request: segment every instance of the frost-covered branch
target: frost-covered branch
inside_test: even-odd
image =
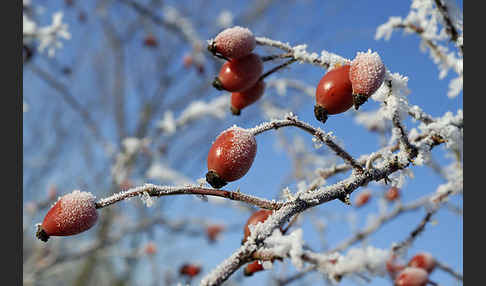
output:
[[[445,272],[449,273],[451,275],[457,279],[458,280],[463,281],[463,275],[458,272],[457,272],[454,270],[449,266],[440,261],[436,260],[435,259],[436,267],[437,267]]]
[[[463,52],[462,13],[455,7],[455,14],[449,11],[454,5],[450,2],[445,3],[443,0],[429,0],[425,1],[413,0],[410,11],[406,18],[396,17],[390,17],[388,21],[377,28],[375,38],[388,40],[395,29],[404,29],[405,32],[418,34],[422,38],[421,48],[428,47],[430,50],[430,54],[435,63],[438,64],[440,72],[439,77],[441,79],[445,77],[451,68],[459,75],[450,82],[449,87],[448,97],[452,98],[458,96],[463,88]],[[460,52],[460,55],[449,51],[448,43],[452,38]]]
[[[283,120],[275,120],[270,122],[264,123],[250,130],[256,135],[272,129],[276,129],[287,126],[294,126],[299,128],[309,133],[314,136],[321,142],[325,144],[347,163],[357,170],[357,171],[362,172],[362,168],[356,161],[352,156],[334,142],[334,137],[330,133],[326,133],[318,128],[313,127],[310,125],[300,120],[295,116],[291,114]]]
[[[323,50],[320,56],[316,53],[312,53],[310,54],[306,51],[307,45],[299,45],[292,47],[289,43],[285,43],[267,38],[261,37],[257,37],[255,42],[259,45],[272,47],[280,49],[292,55],[291,58],[296,60],[302,63],[306,62],[315,65],[323,67],[327,69],[339,63],[340,64],[349,63],[350,61],[338,55]]]
[[[393,122],[394,127],[398,130],[399,140],[400,144],[406,153],[408,154],[409,158],[415,158],[417,155],[417,148],[410,143],[404,127],[400,121],[399,116],[396,114],[393,118],[392,122]]]
[[[447,33],[450,35],[451,41],[456,42],[457,42],[459,35],[459,33],[453,22],[452,18],[449,12],[449,7],[447,7],[447,1],[438,0],[434,0],[435,3],[437,8],[443,17],[446,28]],[[462,53],[463,51],[463,44],[460,44],[460,47]]]
[[[400,156],[394,156],[376,168],[360,174],[353,174],[346,179],[330,186],[310,192],[300,192],[291,200],[287,202],[277,211],[267,219],[264,223],[256,225],[252,233],[248,238],[246,243],[218,266],[201,281],[201,285],[218,285],[225,281],[240,267],[248,261],[253,253],[261,247],[264,240],[273,233],[273,230],[280,227],[294,215],[314,206],[319,205],[332,200],[345,197],[358,188],[367,184],[371,181],[379,181],[386,178],[393,173],[397,171],[408,167],[410,163],[407,159]],[[440,143],[433,139],[432,147]],[[428,136],[426,135],[422,140],[429,140]]]
[[[203,117],[208,116],[214,117],[218,119],[223,119],[226,115],[229,109],[230,105],[227,94],[224,94],[213,99],[207,102],[201,101],[194,101],[189,104],[189,106],[184,109],[177,119],[176,119],[171,111],[166,112],[163,119],[159,121],[158,126],[160,129],[170,135],[175,133],[177,129],[181,128],[187,124],[196,120]]]
[[[221,197],[232,200],[241,201],[265,209],[278,209],[283,206],[283,202],[274,201],[263,199],[253,196],[244,194],[238,191],[232,191],[213,189],[204,188],[196,185],[192,186],[175,187],[173,186],[161,186],[150,184],[145,184],[145,185],[133,188],[113,195],[106,198],[101,199],[96,202],[96,208],[101,208],[135,197],[141,197],[149,207],[152,204],[151,197],[158,197],[174,195],[190,195],[213,196]]]
[[[68,30],[68,25],[62,21],[63,19],[63,12],[57,12],[52,15],[52,21],[51,25],[40,27],[38,25],[29,15],[29,13],[23,13],[23,39],[24,43],[28,44],[33,41],[38,41],[38,50],[42,52],[47,49],[48,56],[53,57],[55,53],[56,49],[62,48],[63,44],[61,40],[62,39],[70,40],[71,36]],[[25,7],[25,0],[24,5]]]

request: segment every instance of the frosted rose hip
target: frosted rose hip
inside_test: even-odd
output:
[[[74,235],[85,231],[91,228],[96,222],[98,218],[98,214],[95,204],[95,197],[90,193],[76,190],[71,193],[60,197],[56,203],[50,208],[41,225],[38,226],[36,237],[43,241],[47,241],[50,236],[65,236]]]
[[[250,168],[256,155],[257,145],[253,133],[247,130],[235,126],[224,131],[217,137],[208,154],[207,162],[208,172],[206,175],[206,179],[209,184],[215,188],[220,188],[229,182],[237,180],[244,176]]]
[[[256,42],[255,38],[253,34],[249,29],[237,26],[231,28],[227,28],[217,35],[215,39],[209,44],[208,48],[213,54],[218,53],[227,58],[234,59],[241,58],[251,53],[256,46]]]
[[[242,243],[246,242],[246,241],[248,237],[251,233],[249,227],[250,225],[254,225],[260,222],[264,222],[273,212],[272,210],[260,210],[255,212],[250,216],[250,217],[245,225],[244,230],[244,237],[242,241]]]
[[[407,267],[402,271],[400,272],[395,280],[395,286],[424,286],[427,284],[428,280],[428,273],[424,270],[420,268],[411,267]]]
[[[370,49],[367,53],[359,52],[353,61],[352,61],[349,73],[349,77],[352,84],[354,104],[356,109],[361,105],[380,87],[384,80],[386,69],[379,56],[376,52],[372,53]]]
[[[421,268],[425,270],[429,273],[431,273],[434,269],[436,265],[435,259],[433,257],[430,253],[423,252],[417,254],[409,261],[408,266],[414,267]]]
[[[232,60],[223,64],[218,75],[213,82],[213,86],[218,89],[233,92],[243,91],[253,86],[258,80],[263,70],[263,64],[259,56],[253,53],[241,58]]]
[[[233,92],[231,96],[231,110],[234,115],[240,115],[242,109],[252,104],[262,97],[265,89],[265,83],[263,80],[259,80],[255,85],[244,91],[240,92]]]

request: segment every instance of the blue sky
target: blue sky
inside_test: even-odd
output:
[[[389,41],[374,39],[376,28],[391,16],[407,16],[411,1],[321,1],[304,0],[291,2],[290,8],[276,4],[265,15],[263,20],[248,27],[258,36],[267,36],[294,45],[304,43],[308,44],[307,52],[319,52],[323,49],[352,59],[358,51],[374,50],[378,52],[388,69],[409,77],[410,103],[418,105],[433,116],[439,116],[448,111],[462,110],[462,92],[458,98],[450,99],[446,96],[449,82],[454,76],[451,70],[446,78],[440,80],[438,69],[428,54],[419,50],[419,38],[415,35],[405,35],[400,31],[395,32]],[[103,40],[91,3],[77,3],[76,10],[67,10],[65,15],[72,37],[56,55],[55,61],[64,65],[79,64],[74,81],[60,77],[62,81],[71,87],[72,93],[84,103],[83,94],[96,93],[96,78],[92,72],[95,53],[99,53],[106,44]],[[154,230],[153,237],[160,246],[160,255],[156,258],[162,274],[166,268],[174,270],[186,260],[203,262],[204,275],[232,253],[239,245],[243,230],[225,233],[219,243],[211,245],[199,237],[172,236],[161,229]],[[250,172],[242,179],[227,186],[232,189],[239,187],[242,191],[266,198],[277,198],[283,180],[291,170],[291,161],[285,152],[276,148],[275,131],[258,136],[258,153]],[[409,252],[410,256],[421,250],[426,250],[453,268],[462,271],[463,219],[446,210],[441,210],[434,218],[437,222],[415,241]],[[299,118],[334,134],[354,157],[375,151],[379,146],[379,138],[355,123],[350,111],[343,116],[331,117],[324,127],[315,120],[312,110],[314,103],[307,96],[298,110],[294,110]],[[243,226],[249,214],[232,208],[214,207],[193,197],[164,198],[163,211],[172,217],[209,217],[212,221]],[[47,103],[62,104],[58,96],[26,68],[24,72],[24,99],[31,107],[31,111],[24,113],[24,141],[31,142],[36,135],[31,126],[52,110]],[[56,161],[56,171],[41,179],[40,186],[52,182],[62,185],[63,189],[86,188],[96,193],[97,187],[82,182],[81,145],[61,147],[61,160]],[[425,215],[424,210],[405,214],[385,226],[369,239],[368,243],[381,248],[389,248],[392,243],[403,240]],[[418,166],[412,168],[416,178],[407,181],[402,193],[405,202],[434,191],[444,181],[429,168]],[[297,78],[314,87],[326,71],[315,66],[295,64],[271,77]],[[206,128],[212,128],[213,138],[220,132],[234,124],[244,127],[253,127],[262,118],[253,118],[259,107],[257,103],[239,118],[226,117],[228,121],[213,125],[214,120],[203,121]],[[203,177],[206,171],[205,154],[210,147],[209,143],[194,150],[193,160],[177,164],[189,177],[195,179]],[[153,68],[146,50],[139,44],[145,33],[138,31],[127,48],[129,65],[138,63],[148,71]],[[203,5],[208,17],[216,17],[224,9],[236,15],[247,8],[247,1],[223,1]],[[336,200],[313,209],[316,214],[344,217],[355,211]],[[350,235],[348,224],[328,222],[327,238],[331,247]],[[315,249],[321,249],[319,238],[309,220],[303,220],[302,225],[306,242]],[[358,226],[364,226],[368,214],[378,212],[377,198],[356,212]],[[66,117],[67,121],[60,123],[77,128],[68,128],[69,136],[81,139],[89,133],[78,130],[80,123],[76,116]],[[47,13],[41,18],[47,22],[50,14],[59,9],[66,10],[63,1],[40,1]],[[242,280],[243,285],[260,285],[268,282],[271,274],[260,273]],[[137,271],[142,285],[151,279],[148,261],[143,261]],[[430,278],[442,285],[456,285],[448,275],[436,270]],[[200,1],[183,1],[188,4],[182,9],[186,15],[196,15],[201,8]],[[219,29],[212,27],[199,27],[201,39],[213,38]],[[198,79],[196,74],[190,74],[181,85],[171,90],[174,95]],[[31,188],[24,189],[24,201],[41,198],[42,194]],[[80,8],[88,12],[88,25],[80,25],[75,17]],[[298,130],[286,130],[286,135],[299,134],[312,149],[311,137]],[[449,162],[440,146],[433,154],[442,165]],[[53,70],[52,60],[37,59],[35,63],[47,70]],[[24,184],[31,172],[30,158],[24,158]],[[137,97],[136,80],[127,82],[127,93]],[[276,262],[276,274],[287,269],[294,269],[290,262],[282,263]],[[378,102],[369,101],[361,110],[373,110],[378,108]],[[390,285],[389,279],[375,278],[372,285]],[[116,18],[118,12],[116,8],[109,12],[119,25],[124,28],[124,21]],[[377,193],[384,191],[383,187],[371,184],[368,188]],[[49,123],[42,124],[44,135],[51,133]],[[340,285],[356,285],[355,281],[345,278]],[[208,100],[221,94],[214,90],[208,94]],[[450,202],[462,206],[462,199],[455,198]],[[28,144],[23,154],[35,154],[30,148]],[[277,96],[274,90],[269,90],[264,96]],[[175,57],[190,49],[183,46]],[[146,210],[148,216],[154,214],[157,208]],[[266,54],[267,49],[257,48],[257,53]],[[159,33],[156,26],[145,29]],[[89,238],[90,233],[80,235],[80,239]],[[173,147],[174,152],[189,152]],[[135,110],[129,103],[127,113]],[[43,147],[50,142],[46,139],[42,139]],[[137,181],[150,181],[140,176]],[[165,1],[170,5],[178,1]],[[409,128],[415,125],[408,121]],[[94,155],[102,156],[99,150]],[[143,235],[144,241],[151,238]],[[295,189],[295,182],[289,186]],[[124,202],[125,207],[132,202]]]

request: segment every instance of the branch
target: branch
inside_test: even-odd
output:
[[[373,233],[386,223],[397,217],[399,215],[409,211],[413,211],[418,209],[429,203],[432,196],[431,195],[420,198],[415,201],[405,205],[400,204],[396,206],[394,210],[387,214],[381,216],[376,219],[374,223],[363,229],[357,232],[355,235],[348,239],[343,241],[338,245],[328,252],[331,253],[341,251],[360,241],[364,239]]]
[[[96,202],[96,208],[102,208],[133,197],[140,196],[158,197],[174,195],[192,195],[215,196],[243,202],[265,209],[275,210],[280,208],[285,204],[282,202],[277,202],[273,200],[272,201],[241,193],[239,191],[235,192],[231,191],[205,188],[198,186],[186,186],[182,187],[166,186],[161,186],[150,184],[145,184],[145,185],[133,188],[126,191],[115,194],[106,198],[101,199]]]
[[[71,94],[66,86],[59,82],[52,76],[47,72],[40,68],[34,65],[30,65],[31,70],[46,82],[50,86],[56,90],[62,97],[67,104],[75,111],[79,114],[82,120],[91,132],[94,138],[103,145],[104,148],[109,148],[110,146],[107,140],[103,136],[99,130],[96,122],[92,119],[91,115],[86,108],[84,108],[78,100]]]
[[[453,24],[449,14],[448,11],[448,7],[441,1],[443,0],[434,0],[435,3],[438,9],[444,20],[446,28],[446,32],[450,35],[452,41],[457,43],[458,38],[459,34],[457,30]],[[463,45],[461,45],[460,48],[461,52],[463,52]]]
[[[272,234],[273,230],[280,227],[294,215],[312,207],[337,199],[344,197],[352,192],[361,186],[365,185],[371,181],[380,181],[396,171],[403,169],[409,166],[408,160],[404,161],[399,159],[399,155],[395,157],[379,168],[367,171],[361,174],[353,175],[346,179],[340,182],[322,189],[311,192],[305,192],[298,194],[296,198],[286,203],[263,223],[257,225],[245,244],[243,245],[227,259],[202,279],[201,285],[219,285],[228,279],[235,271],[249,260],[254,252],[261,246],[264,239]],[[423,140],[429,139],[427,135]],[[436,145],[432,143],[432,147]],[[435,142],[431,137],[430,139]]]
[[[436,208],[432,210],[427,212],[425,216],[416,228],[410,233],[409,237],[397,245],[393,246],[392,249],[393,252],[396,252],[404,248],[408,248],[418,236],[418,235],[422,233],[425,229],[426,224],[431,220],[432,215],[433,215],[437,212],[438,208]]]
[[[272,129],[277,129],[281,127],[294,126],[299,128],[309,133],[325,144],[347,163],[359,172],[363,172],[363,168],[356,161],[352,156],[334,142],[331,135],[302,121],[298,120],[295,116],[290,115],[283,120],[275,120],[270,122],[264,123],[252,129],[253,134],[256,135]]]
[[[401,123],[398,114],[399,113],[395,113],[392,120],[394,127],[398,130],[399,134],[399,138],[400,144],[404,150],[410,160],[418,155],[418,149],[409,142],[408,137],[405,131],[405,129]]]
[[[463,275],[455,271],[450,267],[444,264],[443,263],[436,260],[435,259],[436,265],[437,267],[442,270],[450,274],[456,278],[458,280],[463,281]]]
[[[301,62],[306,62],[315,65],[320,66],[327,69],[337,63],[341,63],[341,64],[350,62],[349,60],[342,57],[338,55],[330,53],[326,51],[322,51],[320,56],[316,53],[308,54],[305,50],[307,46],[305,45],[300,45],[293,47],[286,43],[262,37],[256,37],[256,41],[257,45],[267,46],[276,48],[280,49],[289,54],[291,58]]]

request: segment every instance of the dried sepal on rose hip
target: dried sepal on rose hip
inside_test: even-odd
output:
[[[394,284],[396,286],[425,286],[428,282],[428,273],[424,270],[420,268],[412,267],[408,267],[406,268],[400,272],[396,278]]]
[[[214,55],[218,56],[219,55],[227,59],[236,59],[241,58],[250,54],[254,49],[256,45],[256,41],[254,35],[249,29],[238,26],[233,27],[225,29],[217,35],[215,39],[210,41],[208,46],[208,50]]]
[[[432,255],[426,252],[422,252],[417,254],[409,261],[408,266],[413,267],[421,268],[430,273],[434,270],[436,266],[436,262]]]
[[[57,202],[49,210],[42,223],[38,225],[36,236],[39,239],[45,242],[49,239],[50,236],[68,236],[78,234],[91,228],[96,222],[98,218],[98,214],[95,203],[95,197],[90,193],[76,190],[71,193],[65,195],[59,198]]]
[[[215,88],[219,90],[225,90],[231,92],[236,92],[243,91],[253,86],[258,81],[263,69],[263,63],[258,55],[252,53],[247,56],[229,61],[223,64],[218,75],[212,83]]]
[[[244,176],[249,170],[255,158],[257,149],[257,144],[254,135],[251,131],[235,126],[234,126],[222,132],[216,139],[208,153],[207,163],[208,171],[206,175],[206,181],[214,188],[221,188],[229,182],[237,180]]]
[[[250,225],[255,225],[260,222],[264,222],[273,212],[272,210],[267,210],[263,209],[257,211],[253,213],[247,221],[244,227],[244,236],[242,242],[242,244],[246,242],[248,237],[250,236],[251,232],[249,228]]]
[[[231,111],[233,115],[240,115],[242,109],[252,104],[262,97],[265,89],[265,83],[263,80],[259,80],[255,85],[243,91],[239,92],[233,92],[231,95]]]
[[[358,109],[362,104],[366,102],[369,97],[381,86],[384,80],[386,69],[377,52],[372,53],[369,49],[368,52],[358,52],[356,57],[351,63],[351,67],[349,73],[349,77],[352,84],[353,94],[353,98],[355,109]]]
[[[259,261],[254,261],[254,262],[247,264],[247,265],[244,269],[244,275],[247,276],[252,276],[254,273],[265,270],[261,262]]]
[[[342,66],[336,67],[325,74],[320,81],[316,89],[316,104],[314,109],[314,113],[317,120],[325,123],[329,115],[343,113],[353,106],[352,85],[349,76],[350,65],[344,65]]]

